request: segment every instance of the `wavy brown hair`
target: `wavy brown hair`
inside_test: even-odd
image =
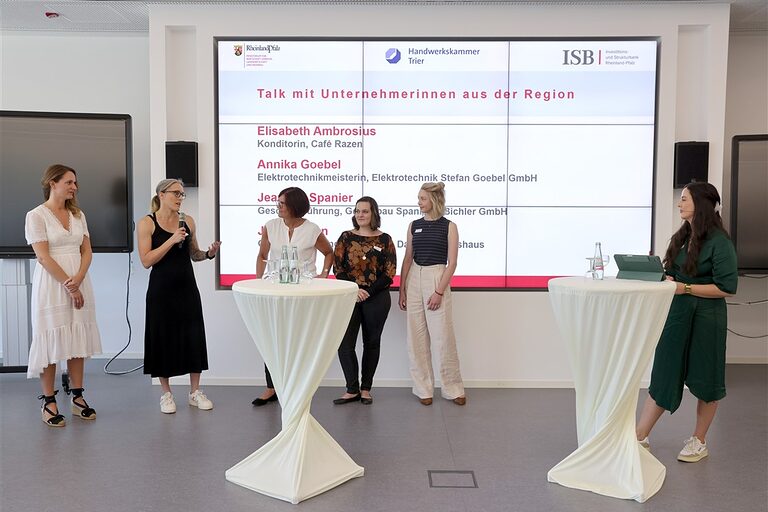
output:
[[[368,196],[364,196],[359,199],[356,202],[355,208],[357,209],[357,205],[362,202],[365,202],[369,203],[371,211],[371,216],[370,229],[374,231],[380,228],[381,222],[379,207],[376,201],[372,197]],[[354,214],[353,214],[352,218],[352,222],[355,229],[359,229],[360,227],[358,223]]]
[[[72,172],[76,177],[77,175],[75,170],[62,164],[55,164],[48,167],[44,173],[41,181],[44,197],[46,201],[49,199],[51,190],[51,182],[55,182],[58,183],[67,172]],[[75,217],[80,218],[81,210],[78,205],[76,195],[71,199],[65,200],[65,208],[71,212]],[[79,183],[77,186],[79,190]]]
[[[690,222],[685,221],[678,231],[672,236],[663,260],[664,268],[668,270],[672,267],[675,259],[684,244],[688,241],[687,257],[682,270],[687,276],[694,276],[697,269],[697,262],[702,245],[710,234],[718,230],[729,236],[722,223],[722,219],[716,208],[721,202],[719,194],[714,186],[705,182],[695,182],[688,185],[684,188],[690,193],[694,206],[693,218]]]

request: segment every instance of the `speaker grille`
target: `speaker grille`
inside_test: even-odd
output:
[[[674,169],[674,188],[682,188],[692,182],[706,182],[708,178],[708,166],[709,146],[709,142],[675,142]]]
[[[166,178],[177,178],[182,180],[187,187],[194,187],[198,186],[198,151],[196,142],[180,141],[169,141],[165,143],[166,145]]]

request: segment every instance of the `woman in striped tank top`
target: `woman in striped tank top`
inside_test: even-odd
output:
[[[459,240],[457,226],[442,215],[445,210],[444,182],[423,184],[418,195],[418,205],[424,216],[410,223],[407,234],[407,246],[402,268],[399,301],[400,310],[407,311],[407,337],[411,374],[414,382],[413,391],[423,405],[431,405],[434,391],[434,374],[432,366],[432,350],[437,351],[442,385],[441,396],[459,405],[465,405],[466,397],[460,370],[452,317],[452,305],[450,281],[456,269]]]

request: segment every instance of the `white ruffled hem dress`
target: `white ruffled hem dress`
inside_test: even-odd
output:
[[[65,287],[60,283],[41,265],[37,264],[33,275],[31,309],[33,337],[29,357],[27,378],[39,377],[46,366],[74,358],[85,358],[101,353],[101,342],[97,324],[93,289],[88,274],[79,287],[85,301],[82,309],[75,309],[73,301]],[[29,244],[47,241],[50,255],[69,276],[75,275],[79,270],[81,259],[80,249],[84,236],[89,236],[84,212],[77,218],[69,211],[69,229],[61,224],[52,211],[43,204],[27,213],[25,224],[25,236]]]

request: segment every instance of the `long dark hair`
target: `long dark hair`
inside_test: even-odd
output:
[[[694,214],[690,222],[685,221],[677,232],[672,236],[663,261],[665,269],[670,269],[683,245],[688,241],[687,257],[682,270],[687,275],[692,276],[696,273],[698,257],[702,246],[705,241],[712,232],[718,230],[729,236],[723,225],[719,212],[721,199],[715,187],[709,183],[703,182],[695,182],[686,186],[694,205]]]

